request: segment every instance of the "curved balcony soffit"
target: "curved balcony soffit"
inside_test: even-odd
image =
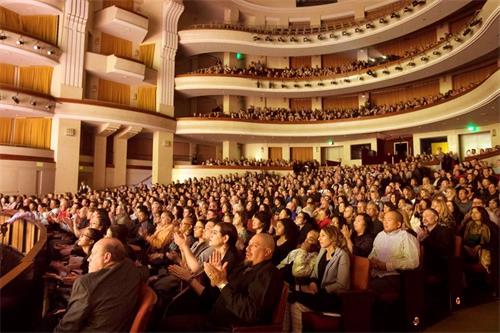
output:
[[[67,119],[77,119],[94,123],[119,123],[126,126],[135,126],[140,127],[147,131],[157,131],[157,130],[175,133],[175,119],[163,115],[159,113],[151,112],[143,112],[131,110],[110,106],[98,105],[95,103],[86,103],[86,101],[82,101],[58,99],[57,106],[55,110],[55,117]]]
[[[451,1],[435,0],[421,7],[417,7],[413,13],[403,15],[399,18],[387,18],[388,24],[383,24],[374,21],[375,28],[370,30],[366,29],[361,32],[355,32],[356,26],[345,29],[349,35],[344,35],[339,31],[333,31],[337,39],[329,38],[330,31],[323,34],[326,38],[319,41],[314,34],[310,42],[304,42],[302,37],[298,35],[298,42],[279,42],[276,37],[274,42],[266,42],[263,37],[260,41],[254,41],[255,33],[231,30],[217,29],[191,29],[179,31],[179,43],[184,53],[190,55],[214,52],[237,52],[249,54],[257,54],[271,56],[306,56],[332,53],[332,51],[339,52],[366,47],[383,41],[397,38],[430,25],[453,13],[467,4],[470,0]]]
[[[0,6],[4,7],[21,15],[58,15],[62,14],[63,0],[0,0]]]
[[[55,101],[51,96],[29,92],[24,90],[22,92],[14,87],[8,87],[0,86],[0,112],[2,117],[52,117],[54,108],[56,107]]]
[[[453,48],[444,50],[442,45],[427,51],[416,59],[411,60],[405,60],[377,70],[377,78],[365,74],[368,69],[361,74],[334,78],[293,80],[270,80],[239,77],[208,75],[200,76],[192,75],[180,76],[175,79],[176,91],[188,97],[212,95],[232,95],[300,98],[358,93],[401,84],[433,76],[465,64],[475,59],[480,55],[489,53],[497,48],[500,43],[498,28],[500,24],[500,7],[491,0],[487,2],[495,8],[486,7],[481,12],[485,16],[481,26],[472,27],[470,33],[461,37],[460,42],[452,38],[448,44]],[[273,82],[275,87],[269,88],[269,82]],[[411,67],[409,63],[415,64]],[[306,87],[305,84],[311,85]]]
[[[460,116],[492,104],[497,106],[491,112],[498,112],[498,104],[500,93],[500,87],[498,83],[500,79],[500,70],[494,73],[478,87],[463,95],[444,103],[429,107],[421,110],[385,116],[361,119],[343,120],[305,123],[296,124],[292,123],[266,123],[232,120],[179,119],[177,122],[176,135],[203,134],[242,135],[284,137],[317,137],[333,135],[347,135],[373,133],[402,129],[431,124]]]

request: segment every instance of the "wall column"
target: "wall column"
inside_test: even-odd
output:
[[[319,146],[313,146],[313,159],[319,162],[319,163],[323,162],[321,160],[321,147]]]
[[[142,128],[139,127],[129,126],[114,136],[113,141],[113,162],[114,166],[113,181],[113,186],[119,186],[126,185],[127,159],[127,148],[128,140],[132,137],[141,132]]]
[[[157,100],[159,104],[158,111],[169,116],[174,116],[174,87],[175,65],[175,57],[178,46],[178,42],[177,27],[179,18],[184,10],[184,6],[181,1],[175,0],[164,0],[162,8],[162,28],[161,61],[158,73],[158,77]]]
[[[357,60],[360,61],[368,61],[369,57],[368,52],[368,48],[362,48],[357,51]]]
[[[283,160],[288,161],[290,161],[290,150],[291,150],[289,145],[283,145],[282,148],[282,156]]]
[[[460,155],[459,142],[459,135],[457,134],[450,134],[447,136],[448,150],[450,152],[459,153]]]
[[[93,174],[93,189],[102,189],[106,187],[106,159],[107,141],[107,137],[115,132],[120,128],[119,124],[107,123],[98,127],[96,131],[94,147]]]
[[[323,109],[322,97],[312,97],[311,100],[311,109],[314,110],[316,109],[321,110]]]
[[[235,160],[240,159],[239,153],[238,150],[238,144],[237,142],[229,141],[223,141],[222,146],[222,158],[225,159]]]
[[[439,78],[439,89],[440,93],[444,94],[450,90],[454,89],[453,88],[453,80],[452,75],[448,75],[442,76]]]
[[[79,165],[80,149],[81,120],[65,119],[54,117],[52,120],[52,132],[51,149],[54,150],[54,157],[56,164],[55,181],[55,185],[54,189],[55,193],[76,192],[78,188]]]
[[[366,104],[370,99],[370,94],[369,92],[365,92],[358,95],[358,106],[361,107],[366,105]]]
[[[239,103],[238,96],[223,95],[223,113],[226,114],[230,114],[230,113],[235,111],[239,111],[240,107]]]
[[[152,183],[155,184],[157,183],[166,185],[172,181],[173,155],[173,133],[162,131],[155,131],[153,134],[152,165]]]
[[[60,77],[61,79],[57,84],[54,80],[52,91],[54,95],[68,98],[83,99],[84,63],[86,45],[87,21],[89,13],[89,0],[66,0],[64,7],[61,49],[63,53],[60,60],[60,65],[55,68],[53,77]]]

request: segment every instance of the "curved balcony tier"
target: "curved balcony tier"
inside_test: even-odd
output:
[[[478,54],[486,54],[496,49],[499,44],[498,27],[500,23],[500,7],[495,2],[490,0],[480,12],[477,18],[483,23],[466,28],[460,35],[434,47],[421,54],[417,58],[403,59],[377,67],[369,68],[375,75],[368,75],[366,70],[327,77],[313,77],[305,79],[274,79],[251,77],[222,75],[196,74],[178,75],[175,80],[176,91],[188,97],[212,95],[230,95],[280,97],[299,98],[304,97],[327,96],[362,92],[405,83],[436,75],[467,63],[477,58]]]
[[[62,14],[62,10],[64,5],[64,0],[0,0],[0,6],[8,9],[21,15],[58,15]]]
[[[186,119],[178,119],[176,133],[178,135],[210,134],[215,135],[233,135],[276,138],[281,137],[291,138],[298,137],[327,137],[333,135],[355,135],[411,128],[440,122],[473,112],[478,112],[483,119],[493,122],[498,121],[498,106],[500,91],[498,84],[500,77],[500,71],[496,71],[478,87],[465,94],[444,103],[439,104],[416,111],[412,111],[387,115],[345,120],[304,122],[300,123],[284,123],[253,121],[190,118]]]
[[[466,5],[469,0],[452,1],[435,0],[429,1],[425,5],[416,7],[411,13],[402,13],[399,18],[395,17],[384,17],[386,23],[382,23],[378,20],[371,23],[372,28],[367,28],[365,23],[360,26],[352,26],[339,30],[325,31],[320,39],[318,33],[298,36],[297,41],[279,41],[277,36],[271,41],[265,39],[266,35],[253,32],[224,29],[190,29],[179,31],[179,43],[183,51],[188,55],[216,52],[235,52],[251,54],[259,54],[271,56],[305,56],[331,53],[333,49],[337,52],[361,48],[399,37],[422,28],[440,20]],[[331,13],[326,13],[327,18]],[[308,36],[305,41],[304,36]]]
[[[0,34],[0,57],[2,63],[7,63],[19,66],[31,66],[35,65],[46,66],[55,66],[59,64],[59,59],[62,53],[60,49],[56,46],[43,41],[39,40],[34,37],[3,29]]]

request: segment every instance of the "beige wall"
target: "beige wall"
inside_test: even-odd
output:
[[[240,169],[223,169],[201,168],[185,168],[180,165],[176,165],[173,170],[172,175],[173,181],[178,181],[182,182],[190,178],[197,177],[198,179],[202,178],[222,175],[237,174],[243,175],[247,172],[255,172],[256,170],[248,169],[250,170]],[[288,175],[291,171],[277,170],[279,171],[269,171],[283,176]]]

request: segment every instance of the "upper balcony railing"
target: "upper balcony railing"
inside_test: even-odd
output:
[[[354,24],[324,25],[313,27],[296,28],[262,27],[255,28],[238,25],[226,24],[198,25],[195,29],[179,30],[180,44],[184,53],[189,54],[198,54],[212,52],[237,52],[251,54],[259,54],[273,56],[300,56],[324,54],[331,53],[334,45],[335,53],[376,44],[384,40],[390,40],[420,29],[444,18],[466,5],[470,1],[449,1],[433,0],[426,1],[424,5],[411,6],[376,19]]]

